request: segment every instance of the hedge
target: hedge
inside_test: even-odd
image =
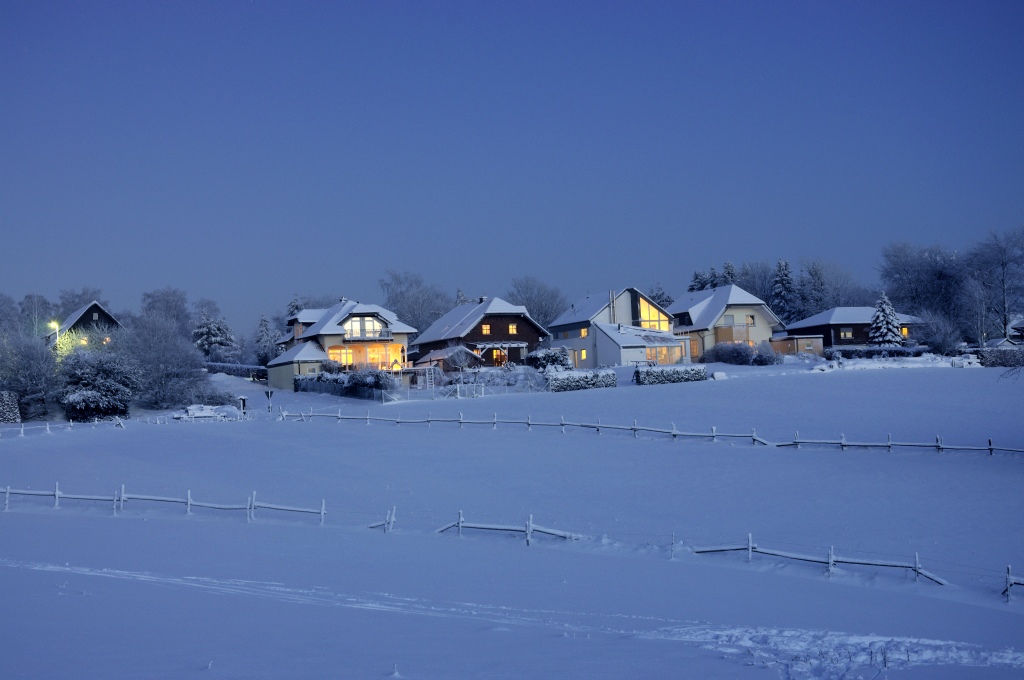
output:
[[[604,370],[582,371],[548,371],[546,375],[550,392],[556,392],[580,390],[596,388],[617,387],[617,378],[614,371],[606,369]]]
[[[634,382],[639,385],[648,385],[686,382],[707,380],[707,374],[706,367],[702,365],[686,365],[684,366],[667,366],[639,367],[635,370],[633,378]]]
[[[1014,368],[1024,366],[1024,348],[1019,349],[984,349],[975,351],[982,366],[989,367],[999,367]]]

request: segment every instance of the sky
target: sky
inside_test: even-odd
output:
[[[455,294],[503,296],[515,276],[537,276],[575,298],[591,292],[660,282],[671,294],[683,292],[694,270],[734,262],[820,257],[846,266],[865,286],[875,284],[882,248],[893,240],[963,249],[988,233],[1024,225],[1024,5],[1017,2],[675,2],[667,3],[545,2],[0,2],[0,229],[4,242],[0,290],[16,299],[34,291],[54,300],[61,289],[100,287],[114,310],[138,309],[141,293],[170,286],[217,301],[235,330],[250,333],[262,312],[278,313],[295,293],[328,294],[381,303],[379,281],[388,270],[415,272]]]

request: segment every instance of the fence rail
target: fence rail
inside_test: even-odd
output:
[[[462,511],[460,509],[458,519],[437,529],[435,533],[442,533],[453,528],[457,528],[459,536],[462,536],[463,529],[469,529],[510,532],[517,533],[524,533],[527,546],[531,545],[533,533],[545,534],[569,540],[580,540],[581,535],[540,526],[533,523],[533,514],[529,515],[525,525],[521,526],[509,525],[502,525],[466,522]]]
[[[908,569],[915,573],[915,580],[922,576],[939,585],[948,585],[947,581],[921,567],[918,553],[914,553],[914,563],[851,557],[844,557],[835,554],[834,548],[830,547],[827,556],[811,555],[771,549],[759,546],[752,540],[752,534],[748,534],[746,544],[711,546],[695,546],[690,549],[696,554],[736,551],[746,551],[748,563],[752,560],[753,553],[761,554],[789,559],[826,565],[828,577],[832,577],[835,564],[841,564]]]
[[[670,428],[639,425],[635,419],[632,425],[602,423],[600,419],[593,423],[566,421],[562,416],[558,422],[535,421],[528,415],[526,419],[499,419],[496,412],[491,419],[466,419],[461,411],[458,418],[448,417],[432,417],[429,412],[423,417],[402,420],[400,415],[393,417],[371,416],[369,411],[364,415],[345,415],[339,407],[337,413],[316,413],[312,408],[307,412],[289,412],[280,407],[278,420],[309,422],[316,418],[326,418],[341,421],[377,422],[399,425],[443,423],[458,424],[460,429],[467,425],[488,425],[495,429],[500,425],[512,425],[525,426],[529,431],[534,427],[560,428],[563,434],[566,428],[593,430],[598,434],[603,430],[629,432],[635,438],[641,433],[669,436],[674,440],[679,438],[700,439],[716,442],[720,439],[750,440],[752,444],[776,448],[809,446],[837,446],[844,450],[848,448],[871,448],[886,449],[891,452],[895,448],[913,448],[934,449],[939,452],[948,451],[987,451],[991,456],[997,451],[1013,453],[1024,453],[1024,448],[997,446],[990,437],[984,446],[947,445],[941,436],[936,436],[935,442],[894,442],[890,433],[885,442],[849,442],[842,433],[838,440],[820,439],[801,439],[799,433],[795,433],[792,441],[773,442],[757,435],[755,428],[749,434],[720,432],[713,426],[709,432],[694,432],[678,430],[673,421]]]

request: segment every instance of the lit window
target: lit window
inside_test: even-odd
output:
[[[666,331],[670,330],[670,325],[668,317],[642,298],[639,301],[640,326],[643,328]]]
[[[507,357],[504,351],[496,348],[492,350],[492,358],[494,366],[504,366],[507,362]]]
[[[746,315],[746,324],[749,326],[755,326],[755,316],[753,315]]]
[[[588,335],[588,328],[581,328],[580,331],[580,337],[585,339]]]
[[[490,335],[491,333],[491,328],[490,324],[482,324],[481,327],[481,331],[482,335]]]
[[[517,333],[517,324],[515,323],[510,323],[508,327],[508,331],[510,335],[516,335]]]
[[[909,328],[904,326],[905,327],[901,327],[901,335],[904,337],[908,337],[909,333]]]
[[[347,338],[377,338],[382,336],[383,332],[383,327],[380,321],[373,317],[352,317],[344,323],[343,327]]]
[[[853,340],[853,327],[840,327],[840,339],[845,340]]]
[[[330,360],[346,365],[353,365],[353,352],[351,348],[343,346],[334,346],[329,348],[328,349],[328,356]]]
[[[586,360],[587,358],[587,351],[586,349],[582,349],[581,351],[580,349],[580,359],[582,360]]]

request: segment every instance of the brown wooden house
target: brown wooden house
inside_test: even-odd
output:
[[[875,307],[836,307],[796,322],[786,325],[786,332],[789,337],[800,336],[821,336],[823,348],[849,346],[867,346],[869,342],[869,332],[872,318],[875,311]],[[918,317],[904,314],[897,314],[904,339],[911,339],[913,326],[922,322]]]
[[[426,365],[437,352],[461,345],[479,357],[485,366],[500,366],[509,362],[524,363],[527,354],[537,348],[549,335],[530,315],[525,307],[509,303],[499,298],[482,297],[475,301],[458,305],[440,318],[410,344],[410,351],[417,350],[415,364]]]

